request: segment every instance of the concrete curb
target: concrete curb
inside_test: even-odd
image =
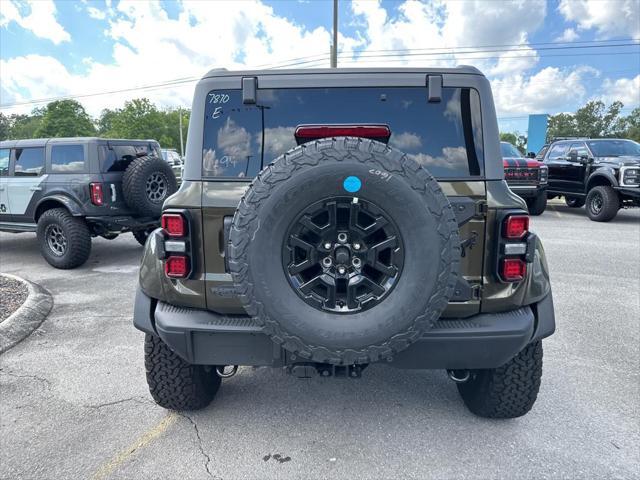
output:
[[[5,352],[20,342],[32,333],[45,319],[53,307],[53,299],[50,293],[45,289],[39,285],[14,275],[2,273],[0,275],[19,281],[27,285],[29,292],[26,301],[10,316],[0,323],[0,354]]]

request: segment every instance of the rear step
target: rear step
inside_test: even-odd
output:
[[[155,313],[155,332],[178,354],[190,363],[209,365],[275,366],[291,366],[293,375],[306,377],[314,375],[307,366],[319,367],[314,362],[292,365],[292,360],[297,360],[272,341],[255,321],[246,316],[217,314],[210,311],[174,306],[159,301]],[[495,368],[505,363],[522,349],[531,340],[536,322],[531,308],[527,306],[516,310],[501,313],[481,314],[464,319],[442,319],[416,342],[390,360],[389,365],[401,368],[440,368],[444,369]],[[353,371],[346,369],[344,375],[353,376]],[[329,375],[344,374],[330,369]],[[362,368],[358,368],[354,376],[359,376]],[[320,375],[325,375],[321,367]]]

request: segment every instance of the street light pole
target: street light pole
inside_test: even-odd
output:
[[[338,0],[333,0],[333,41],[331,47],[331,68],[337,68],[337,54],[338,32]]]

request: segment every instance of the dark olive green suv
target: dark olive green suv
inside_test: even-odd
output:
[[[526,414],[536,400],[542,373],[542,339],[554,333],[555,319],[547,265],[540,239],[530,230],[526,204],[505,183],[494,104],[488,80],[474,67],[447,69],[368,69],[245,71],[212,70],[197,85],[193,102],[183,183],[163,207],[162,226],[151,235],[144,249],[133,324],[145,333],[145,361],[150,392],[158,404],[176,410],[203,408],[211,402],[224,378],[233,375],[241,365],[281,367],[297,377],[359,377],[369,364],[382,363],[394,368],[447,370],[471,412],[488,417],[514,417]]]

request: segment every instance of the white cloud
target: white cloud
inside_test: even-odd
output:
[[[536,113],[554,113],[562,110],[566,107],[573,108],[574,103],[583,101],[586,97],[587,91],[583,83],[584,77],[588,76],[592,77],[598,75],[598,71],[590,67],[578,67],[571,71],[564,71],[555,67],[546,67],[530,77],[518,74],[493,80],[492,87],[498,115],[509,114]]]
[[[94,7],[89,6],[88,8],[87,6],[87,12],[90,17],[95,19],[102,20],[106,19],[108,13],[104,11]]]
[[[640,75],[638,75],[634,78],[621,78],[614,80],[608,78],[603,81],[602,88],[603,93],[602,98],[608,103],[615,101],[621,101],[625,107],[635,107],[640,105]]]
[[[561,0],[558,9],[566,20],[576,22],[580,30],[586,30],[595,29],[600,38],[606,38],[624,36],[636,38],[640,36],[640,8],[638,0]]]
[[[326,53],[330,38],[329,32],[325,28],[308,29],[274,13],[272,8],[257,0],[216,2],[184,2],[177,19],[170,19],[159,2],[123,1],[105,11],[108,24],[107,34],[114,42],[111,63],[85,62],[85,73],[73,75],[52,57],[36,56],[17,57],[3,62],[1,85],[3,95],[2,104],[49,97],[54,90],[60,95],[82,95],[160,83],[178,78],[199,78],[211,68],[221,67],[237,69],[247,66],[273,65],[288,59]],[[107,96],[85,97],[80,99],[90,113],[95,116],[104,108],[120,107],[125,100],[145,96],[161,106],[185,106],[191,104],[194,82],[190,84],[112,94]],[[31,77],[41,77],[53,63],[60,75],[50,75],[40,83],[28,81]],[[12,109],[5,113],[31,110],[30,105]]]
[[[157,0],[146,2],[124,0],[101,11],[83,4],[86,17],[103,18],[107,25],[106,34],[114,43],[109,64],[83,58],[83,73],[73,73],[54,57],[31,55],[2,60],[1,94],[4,104],[57,96],[121,90],[183,78],[199,78],[211,68],[222,67],[233,69],[281,64],[293,58],[317,55],[321,59],[326,56],[331,35],[324,27],[309,29],[289,19],[276,15],[272,8],[258,0],[217,2],[185,1],[177,18],[170,18]],[[546,13],[546,4],[543,0],[506,2],[464,2],[437,0],[426,4],[412,0],[397,5],[398,15],[391,16],[378,1],[356,1],[351,5],[356,32],[349,36],[339,35],[339,48],[348,58],[356,49],[365,51],[356,64],[340,59],[341,66],[451,66],[457,64],[474,64],[488,75],[492,82],[499,114],[553,113],[588,97],[583,80],[598,73],[580,66],[565,70],[546,68],[530,76],[540,57],[529,44],[529,38],[543,23]],[[190,106],[194,83],[79,98],[91,115],[98,115],[102,109],[120,107],[126,100],[144,96],[163,107]],[[370,57],[382,49],[413,49],[412,54],[426,49],[441,49],[437,55],[397,57]],[[13,2],[2,0],[2,25],[25,18]],[[468,47],[476,45],[475,50],[492,50],[491,45],[512,45],[508,51],[470,53]],[[274,129],[271,139],[275,149],[288,133]],[[6,113],[30,111],[32,104],[4,111]],[[50,24],[56,9],[51,2],[39,2],[53,10],[47,20]],[[562,35],[570,38],[575,31],[569,28]],[[612,84],[609,90],[624,93],[624,84],[617,91]],[[328,66],[328,58],[317,65]],[[587,3],[578,1],[580,9]]]
[[[36,36],[51,40],[55,45],[72,40],[69,34],[56,20],[56,7],[52,0],[30,0],[23,4],[28,7],[30,13],[26,14],[21,13],[19,5],[12,0],[2,0],[0,12],[0,27],[4,27],[13,21],[23,28],[30,31]]]
[[[529,69],[535,66],[538,59],[535,51],[526,47],[528,36],[541,26],[546,14],[546,4],[544,0],[504,2],[485,2],[476,0],[467,2],[437,0],[426,4],[412,0],[408,0],[398,6],[399,15],[391,19],[378,1],[357,1],[352,4],[352,10],[356,18],[355,27],[359,27],[356,38],[366,41],[363,57],[357,62],[363,65],[387,65],[402,66],[409,65],[452,66],[458,64],[473,64],[482,70],[493,75]],[[380,57],[373,59],[364,57],[375,56],[375,51],[383,49],[411,49],[410,55],[392,58]],[[515,50],[505,53],[491,52],[494,45],[512,45]],[[353,67],[354,62],[341,61]]]
[[[392,134],[390,140],[390,144],[395,147],[402,150],[413,150],[418,148],[422,146],[421,138],[418,134],[410,132],[404,132],[397,134]]]
[[[579,36],[576,31],[572,28],[568,28],[564,30],[563,34],[555,39],[556,42],[572,42],[578,39],[580,37]]]

